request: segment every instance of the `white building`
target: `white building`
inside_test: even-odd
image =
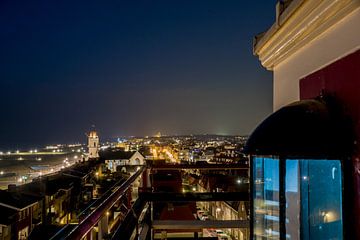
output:
[[[360,0],[284,0],[278,2],[276,20],[270,29],[255,38],[254,51],[265,68],[273,72],[273,108],[275,112],[261,123],[252,133],[244,148],[246,153],[251,154],[250,170],[252,174],[250,218],[252,222],[251,239],[360,239],[360,196],[359,192],[360,180],[360,73]]]
[[[126,172],[131,168],[137,167],[138,166],[145,165],[145,158],[142,154],[137,151],[134,152],[118,151],[116,152],[115,152],[111,158],[112,159],[106,159],[105,162],[107,169],[108,169],[112,172],[116,172],[119,166],[122,166],[121,171]]]
[[[88,137],[88,153],[87,160],[97,158],[99,157],[99,136],[98,136],[96,131],[92,131],[87,135]]]

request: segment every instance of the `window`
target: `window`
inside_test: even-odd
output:
[[[285,191],[286,203],[286,221],[285,219],[286,227],[286,235],[291,239],[295,240],[300,239],[300,208],[301,204],[300,197],[301,195],[299,189],[299,160],[287,160],[286,163]]]
[[[298,159],[285,159],[254,157],[252,166],[253,180],[253,227],[254,239],[280,239],[280,230],[285,232],[283,236],[287,239],[297,240],[304,239],[320,239],[343,240],[342,201],[342,172],[340,160]],[[280,169],[284,169],[285,173],[280,177]],[[284,182],[284,189],[280,188],[280,182]],[[284,225],[285,229],[279,228]]]
[[[286,224],[286,233],[293,239],[327,239],[338,240],[343,239],[342,218],[342,177],[341,164],[339,160],[287,160],[286,163]]]
[[[29,226],[28,228],[28,226],[22,229],[18,232],[18,239],[20,240],[24,240],[28,239]]]
[[[255,158],[253,171],[254,179],[253,185],[254,213],[253,217],[254,219],[254,239],[279,239],[280,235],[279,236],[280,225],[279,218],[280,220],[279,211],[279,160],[270,158]]]

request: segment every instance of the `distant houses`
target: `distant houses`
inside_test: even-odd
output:
[[[48,233],[36,231],[39,236],[32,236],[33,230],[41,225],[54,226],[60,226],[76,220],[77,214],[76,210],[81,209],[92,197],[93,190],[96,186],[92,183],[92,179],[95,175],[94,172],[98,169],[99,162],[95,161],[89,161],[84,163],[80,163],[64,170],[60,172],[44,176],[34,180],[30,183],[18,186],[10,185],[7,190],[0,190],[0,240],[25,239],[45,239]],[[58,228],[51,228],[56,230]]]
[[[17,191],[15,187],[10,187],[9,190],[0,190],[0,240],[15,239],[27,239],[33,228],[38,224],[42,222],[41,209],[42,203],[42,199],[38,197],[28,195]]]

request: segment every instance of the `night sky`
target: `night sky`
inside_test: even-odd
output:
[[[159,131],[165,134],[249,134],[258,123],[272,111],[272,74],[261,67],[257,58],[252,55],[252,42],[253,36],[267,29],[275,20],[275,0],[252,1],[230,0],[212,0],[82,1],[25,1],[2,0],[0,4],[0,107],[1,111],[0,126],[0,151],[9,148],[22,148],[53,143],[85,142],[85,134],[94,123],[102,138],[130,135],[152,135]]]

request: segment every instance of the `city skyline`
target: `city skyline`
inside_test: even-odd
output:
[[[200,2],[166,1],[131,3],[97,3],[73,2],[51,3],[43,1],[24,3],[3,2],[0,9],[1,43],[0,87],[2,91],[0,105],[2,110],[0,143],[2,147],[29,147],[51,143],[80,141],[94,123],[103,138],[109,138],[121,135],[152,135],[159,131],[167,135],[202,134],[221,134],[248,135],[272,110],[272,84],[271,73],[266,71],[252,54],[251,48],[253,36],[269,27],[274,19],[275,1],[264,1],[249,3],[234,1],[221,2],[213,1]]]
[[[137,239],[141,240],[174,239],[262,240],[311,239],[360,239],[360,70],[360,0],[279,0],[248,2],[231,0],[181,1],[68,1],[5,1],[0,2],[0,111],[0,238],[4,240],[76,240]]]

